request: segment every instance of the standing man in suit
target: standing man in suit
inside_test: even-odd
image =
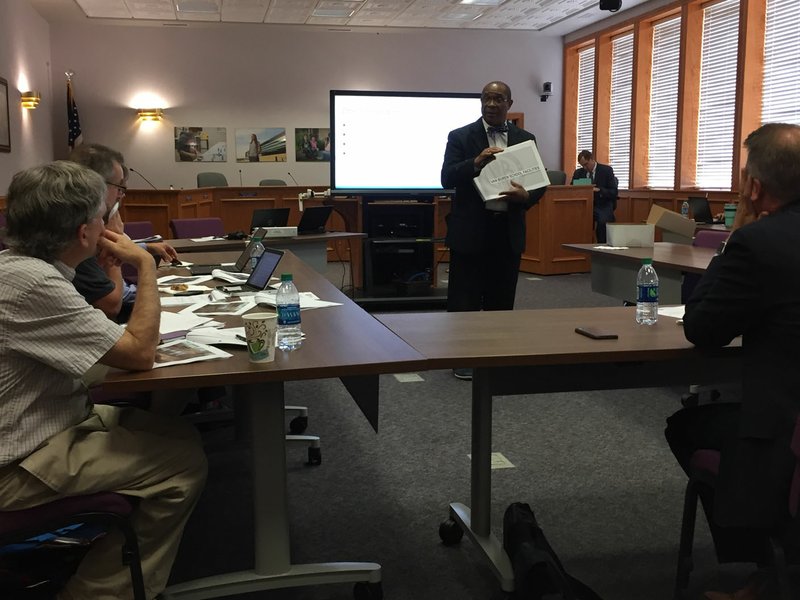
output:
[[[513,309],[521,256],[525,246],[526,232],[525,221],[526,211],[542,197],[546,188],[540,188],[530,192],[512,180],[511,188],[503,193],[503,199],[484,202],[472,181],[490,161],[507,147],[530,140],[536,141],[533,135],[507,121],[507,114],[513,102],[510,87],[505,83],[495,80],[483,88],[481,98],[482,118],[449,133],[441,174],[443,188],[456,190],[447,220],[446,244],[450,251],[448,298],[448,311],[509,310]],[[456,377],[471,380],[471,369],[456,369]]]
[[[766,124],[750,134],[744,144],[749,153],[741,178],[739,202],[732,233],[721,252],[713,259],[686,306],[684,329],[687,339],[702,349],[721,348],[741,334],[745,367],[742,372],[742,404],[718,403],[683,409],[669,418],[665,434],[672,450],[684,470],[689,474],[689,460],[696,449],[704,448],[721,450],[719,477],[714,490],[701,495],[719,549],[721,540],[719,527],[768,528],[788,517],[787,503],[789,484],[795,461],[790,449],[790,441],[800,408],[800,374],[796,359],[800,330],[800,187],[800,125]]]
[[[606,224],[615,221],[614,211],[617,205],[618,193],[618,183],[612,168],[608,165],[597,163],[591,151],[583,150],[578,155],[577,160],[580,166],[573,174],[572,180],[589,178],[592,182],[594,194],[593,203],[593,216],[596,226],[596,238],[598,243],[606,243]]]

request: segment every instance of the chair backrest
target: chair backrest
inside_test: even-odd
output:
[[[228,183],[224,174],[216,172],[201,172],[197,174],[197,187],[227,187]]]
[[[170,219],[170,226],[174,238],[179,239],[193,238],[209,236],[224,236],[225,232],[222,219],[215,217],[207,218]]]
[[[129,221],[124,223],[124,231],[130,238],[135,240],[148,238],[155,235],[153,224],[149,221]]]
[[[693,245],[698,247],[713,248],[718,248],[723,241],[727,240],[730,234],[729,231],[702,229],[697,230],[693,241]]]
[[[565,185],[567,176],[565,172],[556,170],[547,170],[547,174],[551,185]]]
[[[285,180],[279,179],[263,179],[259,181],[259,186],[286,186],[287,184]]]

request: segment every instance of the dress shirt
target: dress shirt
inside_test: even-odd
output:
[[[508,147],[508,133],[495,132],[489,133],[489,129],[490,125],[483,119],[483,125],[487,132],[487,136],[490,146],[498,147],[504,149]],[[498,200],[490,200],[485,202],[485,209],[498,212],[508,212],[508,202],[505,200]]]

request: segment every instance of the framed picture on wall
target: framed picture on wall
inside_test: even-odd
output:
[[[8,95],[8,83],[4,78],[0,78],[0,152],[10,152],[11,148],[10,131],[9,104]]]
[[[235,129],[236,149],[236,162],[286,162],[287,158],[286,149],[286,129],[279,127],[255,127],[257,128]]]
[[[295,143],[296,161],[301,162],[330,162],[330,128],[299,128],[295,130]]]
[[[174,127],[175,162],[227,162],[227,130],[223,127]]]

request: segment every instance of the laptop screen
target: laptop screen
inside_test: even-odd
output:
[[[320,206],[316,207],[308,207],[304,210],[298,225],[298,234],[324,232],[325,225],[332,211],[332,206]]]
[[[696,222],[709,224],[713,222],[713,218],[708,201],[705,197],[689,197],[687,200],[691,209],[693,216]]]
[[[255,242],[256,239],[263,239],[266,233],[266,228],[259,228],[252,234],[250,242],[246,246],[244,250],[235,263],[236,270],[241,273],[247,272],[249,268],[250,251]]]
[[[266,209],[257,209],[253,211],[251,222],[251,230],[257,227],[285,227],[288,223],[290,208],[268,208]]]
[[[251,273],[245,285],[249,288],[254,288],[258,290],[264,290],[268,284],[271,277],[284,253],[282,250],[266,248],[263,255],[260,258],[255,268]]]

